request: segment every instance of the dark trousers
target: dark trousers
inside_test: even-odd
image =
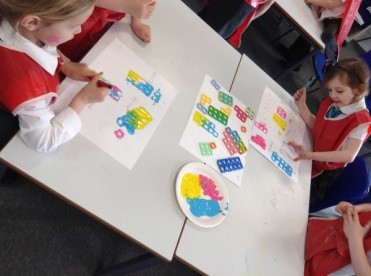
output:
[[[14,116],[11,113],[0,108],[0,151],[6,145],[17,132],[19,129],[19,125],[18,118]]]
[[[0,152],[5,146],[19,130],[19,125],[18,118],[14,116],[11,113],[0,108]],[[0,185],[8,185],[13,183],[14,181],[18,176],[18,174],[14,171],[8,168],[4,169],[4,167],[3,168],[4,172],[1,176],[0,181]],[[3,166],[1,163],[0,166]]]
[[[193,12],[198,13],[203,9],[206,3],[206,0],[182,0]]]
[[[336,36],[339,30],[341,22],[341,19],[337,18],[333,18],[335,19],[325,19],[323,20],[324,26],[324,30],[321,35],[321,39],[325,44],[325,54],[326,58],[332,60],[330,61],[336,62],[338,57],[338,46],[336,40]]]
[[[210,26],[224,38],[226,39],[230,37],[236,30],[247,16],[255,9],[244,1],[246,0],[213,0],[209,2],[207,7],[202,14],[199,14],[209,26]]]
[[[332,186],[341,173],[343,169],[344,168],[338,168],[340,169],[332,170],[328,170],[323,172],[323,173],[316,177],[311,180],[310,202],[309,204],[311,208],[312,207],[316,205],[325,199],[326,196]]]

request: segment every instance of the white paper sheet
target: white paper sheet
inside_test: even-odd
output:
[[[223,175],[237,185],[241,186],[242,177],[243,173],[248,145],[248,140],[252,124],[252,118],[249,111],[244,104],[222,87],[213,79],[210,76],[206,75],[180,142],[180,145],[198,158]],[[224,159],[224,164],[228,164],[232,157],[233,159],[232,163],[240,162],[241,166],[228,165],[222,165],[223,169],[218,166],[218,162],[221,163]],[[233,139],[227,139],[227,136]],[[225,145],[229,145],[229,149]],[[233,134],[230,137],[229,133]]]
[[[294,141],[299,144],[302,144],[306,127],[305,123],[297,112],[296,112],[287,104],[273,92],[270,88],[266,87],[254,123],[251,133],[250,144],[260,152],[286,175],[295,181],[297,181],[300,161],[292,161],[298,155],[287,143],[290,141]]]
[[[175,88],[118,40],[114,39],[94,60],[88,67],[104,74],[104,79],[114,85],[105,101],[101,103],[92,104],[83,110],[81,117],[83,126],[80,133],[129,169],[132,169],[169,107],[177,92]],[[74,82],[62,91],[53,109],[56,113],[67,105],[73,97],[86,83]]]

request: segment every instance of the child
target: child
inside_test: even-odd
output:
[[[343,218],[335,219],[310,218],[308,222],[308,228],[306,244],[305,261],[305,275],[327,275],[338,270],[351,263],[353,267],[354,273],[347,271],[351,275],[355,275],[359,276],[366,275],[371,275],[371,266],[366,255],[371,255],[371,232],[369,231],[371,227],[371,204],[367,203],[354,206],[346,202],[340,202],[335,209]]]
[[[74,64],[57,52],[56,46],[73,38],[75,34],[81,31],[81,25],[92,13],[94,5],[94,0],[0,0],[0,59],[2,63],[0,78],[0,107],[18,117],[20,129],[20,136],[29,147],[41,152],[46,152],[54,150],[60,145],[73,138],[81,128],[80,113],[87,104],[103,101],[109,92],[108,88],[98,87],[97,82],[103,75],[94,73],[84,64]],[[91,80],[72,100],[60,113],[54,114],[51,108],[51,104],[58,99],[57,91],[59,84],[59,75],[60,71],[72,79],[84,81]]]
[[[307,151],[293,141],[289,143],[294,149],[299,156],[293,160],[308,159],[313,160],[310,202],[310,206],[316,205],[323,199],[346,163],[352,162],[357,155],[362,145],[366,140],[370,134],[370,129],[371,119],[365,104],[365,97],[368,92],[369,71],[367,65],[359,59],[352,58],[342,60],[331,68],[327,70],[324,78],[324,82],[329,92],[329,96],[320,105],[317,116],[313,115],[306,104],[306,88],[299,89],[293,96],[301,116],[312,133],[313,145],[313,151]]]
[[[252,20],[254,20],[266,12],[274,2],[276,0],[211,0],[201,15],[205,22],[209,25],[224,38],[229,40],[230,43],[236,48],[240,47],[242,35]]]
[[[328,64],[334,64],[338,59],[338,47],[336,39],[337,32],[339,31],[340,26],[345,7],[345,2],[348,0],[304,0],[309,6],[313,5],[319,8],[319,20],[323,22],[324,26],[324,30],[321,35],[321,38],[325,44],[325,54]]]
[[[142,23],[140,18],[148,18],[153,14],[156,4],[156,0],[97,0],[92,14],[82,26],[82,31],[71,40],[59,46],[59,50],[75,62],[80,61],[85,55],[108,29],[110,27],[110,23],[121,20],[125,16],[124,12],[131,14],[131,27],[136,36],[148,44],[151,40],[151,30],[149,26]]]

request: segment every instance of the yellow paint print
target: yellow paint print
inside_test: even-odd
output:
[[[182,197],[190,199],[200,198],[202,189],[199,183],[199,175],[192,174],[188,173],[187,173],[183,176],[181,184],[181,193]]]

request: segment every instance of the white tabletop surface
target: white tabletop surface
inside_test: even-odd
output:
[[[31,150],[16,136],[0,153],[0,158],[18,169],[49,190],[90,214],[97,219],[109,225],[120,233],[130,238],[165,260],[172,260],[185,219],[177,203],[175,195],[175,179],[180,168],[186,163],[197,161],[190,153],[179,146],[179,142],[205,75],[209,74],[226,88],[230,87],[241,57],[237,51],[221,38],[179,0],[160,0],[154,15],[148,22],[152,29],[152,42],[147,46],[133,35],[127,21],[116,23],[86,57],[86,61],[92,60],[114,37],[118,37],[121,41],[175,87],[178,93],[164,118],[132,170],[128,169],[103,152],[83,137],[79,135],[61,147],[55,152],[48,154],[37,153]]]
[[[301,29],[302,32],[306,33],[309,39],[310,39],[320,48],[324,49],[325,47],[324,43],[321,39],[321,34],[323,30],[322,22],[319,21],[318,18],[312,9],[309,8],[303,0],[276,0],[275,4],[291,19],[293,23],[295,23],[297,27]]]
[[[254,275],[275,276],[279,275],[292,276],[304,275],[304,250],[307,225],[310,185],[311,161],[301,161],[299,172],[299,178],[297,182],[292,181],[262,155],[251,146],[248,151],[242,184],[240,188],[224,178],[229,197],[229,211],[225,220],[219,225],[214,228],[207,229],[198,227],[188,220],[183,231],[176,253],[176,257],[198,270],[209,275]],[[258,109],[263,92],[266,85],[282,97],[291,102],[290,106],[294,106],[291,96],[261,70],[247,57],[243,57],[230,93],[238,97],[241,101],[254,110]],[[304,145],[310,148],[311,143],[307,130],[304,139]]]

